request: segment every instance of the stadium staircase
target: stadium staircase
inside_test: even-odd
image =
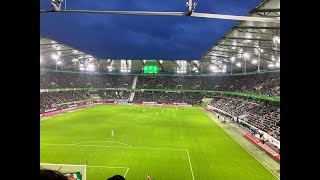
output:
[[[133,81],[132,88],[133,89],[137,88],[136,87],[136,83],[137,83],[138,76],[135,76]],[[134,98],[135,94],[135,92],[131,92],[129,100],[129,102],[132,102]]]

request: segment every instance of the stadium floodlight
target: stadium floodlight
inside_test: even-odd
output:
[[[280,44],[280,38],[278,36],[274,36],[273,39],[274,44]]]
[[[235,64],[237,65],[235,66],[241,67],[241,63],[239,62]]]
[[[212,65],[209,67],[213,70],[217,70],[217,67],[213,65]]]
[[[54,54],[51,56],[54,60],[58,60],[59,58],[60,57],[56,54]]]
[[[257,60],[253,59],[255,60],[252,60],[252,64],[257,64]]]
[[[227,67],[227,65],[223,65],[223,66],[224,71]]]

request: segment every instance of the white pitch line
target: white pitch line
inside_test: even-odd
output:
[[[192,167],[190,158],[189,153],[187,148],[187,150],[188,158],[190,167],[193,180],[194,180],[194,176]]]
[[[40,163],[41,166],[41,164],[44,165],[52,165],[65,166],[82,166],[82,167],[87,165],[83,165],[71,164],[60,164],[46,163]]]
[[[119,167],[105,166],[88,166],[86,167],[97,168],[117,168],[122,169],[126,169],[129,167]]]
[[[269,171],[278,179],[280,180],[280,178],[265,165],[259,160],[246,148],[232,136],[226,131],[225,130],[223,127],[210,117],[208,113],[205,112],[203,113],[207,114],[208,117],[213,121],[223,130],[235,141],[241,146],[252,156],[260,163]]]
[[[172,148],[162,148],[148,147],[131,147],[133,148],[137,148],[150,149],[154,149],[167,150],[188,150],[186,149]]]
[[[130,147],[133,147],[129,145],[124,143],[113,141],[85,141],[87,142],[83,142],[75,143],[75,145],[87,143],[94,142],[109,142],[113,143],[120,144]]]
[[[96,145],[89,145],[73,144],[59,144],[43,143],[39,143],[44,145],[61,146],[78,146],[87,147],[85,146],[90,147],[90,146],[93,147],[113,147],[126,148],[139,149],[137,148],[146,149],[151,149],[166,150],[188,150],[186,149],[169,148],[162,148],[146,147],[136,147],[120,146],[112,146]]]
[[[129,168],[127,168],[127,170],[124,176],[125,178],[127,174],[127,173],[129,170]]]

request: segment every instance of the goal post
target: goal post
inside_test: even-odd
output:
[[[67,174],[73,174],[77,179],[78,180],[86,180],[86,165],[82,165],[64,164],[58,164],[44,163],[40,163],[40,169],[46,169],[53,170],[61,172],[61,173],[66,175]]]

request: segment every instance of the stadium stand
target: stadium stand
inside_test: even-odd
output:
[[[280,96],[280,73],[274,72],[272,73],[255,74],[231,76],[196,77],[184,76],[139,76],[138,79],[136,88],[153,89],[196,89],[213,90],[232,91],[257,94],[262,95],[267,95],[272,97],[276,97]],[[91,74],[86,74],[74,73],[45,71],[41,73],[40,84],[40,88],[44,89],[57,88],[91,88],[89,87],[98,88],[131,88],[132,86],[134,76],[113,75]]]
[[[280,120],[280,107],[278,102],[267,101],[255,99],[251,99],[232,96],[221,96],[219,97],[214,97],[211,103],[212,106],[229,113],[234,116],[239,117],[243,117],[243,120],[257,128],[258,128],[266,132],[275,138],[280,140],[280,128],[277,124]]]
[[[195,104],[202,99],[205,95],[204,93],[180,93],[166,92],[168,93],[162,92],[139,92],[135,94],[134,102],[140,103],[147,102],[154,102],[168,104],[176,103],[180,103]]]
[[[226,76],[208,76],[200,77],[178,76],[160,76],[162,77],[154,76],[139,76],[137,84],[137,88],[156,89],[154,88],[169,89],[196,89],[213,90],[230,91],[234,91],[246,93],[250,93],[262,95],[268,95],[272,97],[280,96],[280,73],[274,72],[273,73],[253,74],[248,75]]]
[[[42,89],[59,88],[106,88],[110,87],[115,88],[127,88],[132,86],[132,84],[134,76],[121,76],[113,75],[91,74],[71,73],[65,72],[64,72],[41,71],[40,82],[40,88]]]
[[[178,103],[197,104],[202,98],[207,97],[214,98],[210,105],[227,112],[237,117],[245,116],[243,120],[256,127],[268,133],[279,140],[280,138],[280,127],[277,125],[280,120],[280,110],[279,103],[275,102],[269,101],[232,96],[221,95],[219,96],[206,93],[198,93],[150,92],[136,92],[134,97],[133,102],[138,103],[148,102],[167,103]],[[136,89],[194,89],[215,90],[232,91],[259,94],[260,95],[267,95],[273,97],[280,96],[280,73],[274,73],[252,74],[247,75],[202,77],[176,76],[139,76],[136,85]],[[43,69],[40,73],[40,85],[41,89],[67,88],[131,88],[133,83],[134,76],[111,75],[93,74],[87,74],[45,71]],[[60,104],[78,101],[83,101],[90,100],[91,95],[97,95],[104,101],[128,101],[131,93],[124,90],[114,90],[112,91],[70,91],[50,92],[40,93],[40,113],[44,112],[48,109],[56,108],[55,104]]]

